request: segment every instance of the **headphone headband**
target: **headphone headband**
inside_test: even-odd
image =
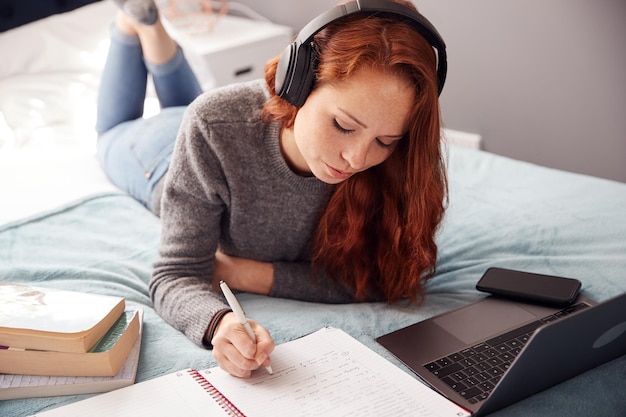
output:
[[[435,27],[423,16],[415,10],[398,3],[388,0],[356,0],[336,6],[315,18],[302,28],[295,41],[286,48],[281,57],[277,68],[275,89],[278,96],[285,99],[297,107],[301,107],[304,103],[313,86],[316,66],[312,43],[315,35],[332,23],[345,17],[357,14],[369,15],[393,18],[411,25],[437,52],[437,71],[438,91],[439,95],[444,87],[447,71],[447,60],[445,43]]]

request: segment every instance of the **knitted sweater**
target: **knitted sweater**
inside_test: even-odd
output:
[[[197,344],[203,344],[203,337],[209,326],[215,326],[215,318],[228,308],[221,294],[214,292],[211,283],[217,247],[228,255],[274,263],[274,282],[270,296],[321,302],[341,303],[354,301],[354,295],[344,287],[324,277],[313,278],[310,262],[310,239],[332,188],[314,177],[302,177],[291,171],[281,153],[279,140],[281,127],[279,123],[264,124],[261,120],[261,110],[268,97],[263,81],[256,81],[224,87],[205,93],[196,99],[185,112],[168,172],[162,183],[160,196],[162,227],[161,242],[150,285],[151,296],[156,310],[165,320]]]

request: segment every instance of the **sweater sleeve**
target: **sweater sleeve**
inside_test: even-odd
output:
[[[192,104],[187,110],[182,122],[167,176],[164,183],[161,204],[161,240],[149,287],[155,309],[162,318],[198,345],[205,346],[204,336],[215,316],[228,308],[221,295],[213,289],[211,279],[213,273],[215,254],[218,244],[220,219],[224,210],[223,200],[227,197],[228,190],[223,181],[219,162],[204,138],[209,134]]]
[[[310,262],[274,262],[274,283],[271,291],[270,296],[275,297],[296,299],[304,301],[334,304],[352,303],[357,302],[354,295],[354,291],[342,284],[337,282],[324,274],[313,274]],[[383,301],[383,296],[374,294],[361,301],[368,302],[372,302]]]

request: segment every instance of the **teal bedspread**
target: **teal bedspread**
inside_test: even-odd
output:
[[[440,256],[436,275],[429,284],[426,300],[419,306],[402,303],[390,304],[325,305],[241,294],[240,298],[248,315],[266,325],[279,344],[329,325],[342,329],[400,366],[374,339],[379,336],[436,314],[477,300],[484,296],[474,290],[475,283],[489,266],[498,266],[576,278],[582,281],[584,294],[601,301],[626,291],[626,184],[548,169],[479,151],[451,148],[449,157],[450,189],[449,209],[438,237]],[[151,307],[147,289],[147,283],[158,244],[160,221],[127,195],[112,193],[95,195],[49,212],[0,227],[0,281],[6,281],[124,296],[130,304],[144,308],[144,332],[137,380],[141,381],[187,367],[202,368],[215,365],[210,352],[196,346],[161,320]],[[574,378],[498,412],[493,416],[619,416],[626,410],[626,356]],[[0,417],[24,416],[76,400],[82,395],[5,401],[0,403]]]

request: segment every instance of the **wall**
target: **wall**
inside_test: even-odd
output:
[[[484,150],[552,167],[626,182],[626,24],[626,0],[511,0],[504,2],[481,0],[466,2],[447,0],[424,1],[421,9],[437,26],[447,42],[450,68],[448,85],[442,98],[443,118],[450,128],[478,133],[483,137]]]
[[[448,81],[441,99],[444,122],[449,128],[476,133],[482,136],[484,149],[491,152],[555,168],[626,182],[626,5],[625,0],[476,0],[470,1],[448,0],[422,0],[414,2],[425,16],[434,23],[446,41],[449,59]],[[292,0],[265,0],[261,9],[258,0],[241,0],[274,21],[299,29],[311,18],[335,4],[334,0],[298,1],[296,8]]]

